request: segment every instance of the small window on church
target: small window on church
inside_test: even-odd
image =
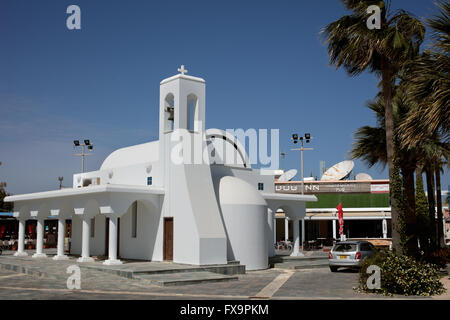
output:
[[[137,202],[134,202],[132,206],[132,228],[131,232],[132,238],[136,238],[137,236]]]
[[[196,121],[198,121],[198,100],[196,95],[194,94],[190,94],[187,98],[187,106],[188,110],[187,111],[187,130],[192,131],[198,131],[199,128],[196,127]]]
[[[90,232],[90,237],[93,238],[95,237],[95,218],[93,218],[91,219]]]
[[[264,183],[258,183],[258,190],[263,191],[264,189]]]
[[[152,177],[147,177],[147,185],[152,185]]]
[[[165,101],[164,109],[165,115],[165,119],[164,130],[167,131],[172,131],[174,127],[174,119],[175,115],[174,102],[174,95],[170,93],[166,96]]]

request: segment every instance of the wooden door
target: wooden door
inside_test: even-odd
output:
[[[164,233],[163,254],[163,259],[165,260],[172,261],[173,259],[173,218],[164,218]]]

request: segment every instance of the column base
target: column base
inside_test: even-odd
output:
[[[90,262],[94,262],[95,260],[91,257],[81,257],[77,259],[77,262],[84,263]]]
[[[53,260],[68,260],[69,258],[68,256],[64,255],[57,255],[53,257]]]
[[[14,256],[19,257],[29,256],[28,255],[28,253],[26,252],[16,252],[15,251]]]
[[[32,258],[46,258],[47,256],[46,254],[42,253],[36,253],[32,255]]]
[[[119,265],[123,264],[121,260],[113,259],[115,260],[107,259],[109,260],[106,260],[102,263],[105,265]]]

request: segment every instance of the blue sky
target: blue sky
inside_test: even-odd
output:
[[[372,113],[363,105],[377,93],[377,79],[370,73],[352,79],[342,71],[328,65],[328,56],[319,34],[323,26],[347,13],[339,0],[308,1],[142,1],[59,0],[47,1],[1,0],[0,5],[0,138],[0,180],[8,183],[8,191],[15,194],[55,189],[58,185],[57,176],[64,176],[64,185],[72,186],[72,174],[80,171],[81,160],[73,155],[72,140],[89,138],[94,144],[94,154],[87,159],[87,171],[97,170],[106,156],[115,149],[156,139],[158,128],[159,81],[178,72],[177,68],[183,63],[191,75],[203,77],[207,82],[207,107],[206,124],[207,128],[280,129],[280,146],[287,155],[284,168],[299,168],[299,153],[291,150],[290,136],[294,132],[312,134],[314,151],[305,152],[305,175],[319,175],[319,160],[325,160],[328,167],[347,158],[355,131],[359,126],[376,124]],[[419,17],[430,17],[436,10],[432,0],[393,0],[393,7],[406,9]],[[81,9],[81,30],[70,31],[66,27],[66,7],[76,3]],[[371,168],[356,160],[355,173],[368,172],[375,178],[386,178],[388,174],[379,167]],[[442,179],[443,186],[450,184],[448,172]]]

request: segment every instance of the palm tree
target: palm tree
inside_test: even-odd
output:
[[[396,151],[396,160],[402,174],[399,200],[402,205],[398,204],[402,218],[397,228],[401,229],[399,225],[404,223],[404,234],[400,235],[399,241],[404,252],[410,256],[417,257],[418,252],[417,241],[416,218],[416,206],[414,174],[417,166],[417,160],[419,156],[415,149],[402,148],[398,147]],[[385,115],[385,103],[381,92],[377,99],[368,103],[367,106],[375,113],[377,121],[377,127],[366,126],[359,128],[355,134],[355,140],[352,147],[351,154],[353,159],[360,158],[370,167],[380,162],[384,167],[387,163]],[[407,116],[409,109],[404,92],[400,86],[394,90],[395,94],[392,102],[394,123],[398,128],[398,124]],[[394,134],[395,145],[399,145],[399,132],[395,129]]]
[[[368,0],[341,0],[346,8],[353,12],[331,23],[322,31],[327,43],[330,63],[338,68],[343,67],[349,75],[354,76],[366,71],[374,72],[381,77],[383,97],[385,108],[386,157],[390,178],[393,172],[394,141],[393,143],[394,129],[393,112],[392,108],[393,86],[395,82],[397,72],[403,67],[405,63],[418,54],[420,45],[424,37],[425,29],[421,22],[404,11],[400,10],[391,13],[390,6],[390,1]],[[366,9],[371,5],[379,5],[381,10],[381,29],[369,30],[366,25],[370,15]],[[392,235],[394,248],[400,251],[400,242],[399,235],[396,229],[398,217],[397,201],[391,194],[391,211],[393,228]],[[392,180],[389,185],[392,187]]]
[[[428,154],[428,162],[426,168],[430,220],[433,234],[436,234],[433,245],[441,246],[445,245],[443,232],[441,187],[440,178],[443,158],[448,160],[450,136],[450,92],[450,3],[442,1],[437,3],[439,10],[439,14],[427,20],[427,24],[433,31],[432,35],[433,41],[431,49],[424,52],[420,57],[405,66],[405,82],[409,103],[414,107],[412,112],[401,126],[402,133],[402,145],[412,147],[419,144],[426,145],[431,140],[435,146]],[[435,226],[435,208],[434,189],[436,189],[437,215],[438,213],[437,232]]]
[[[440,174],[444,166],[448,164],[449,153],[450,153],[449,143],[440,142],[441,138],[439,136],[432,139],[424,139],[420,140],[420,143],[416,143],[414,149],[421,149],[420,156],[420,162],[416,176],[422,175],[422,172],[425,172],[426,177],[428,205],[428,218],[430,242],[431,249],[445,245],[443,230],[442,199],[441,190]],[[402,124],[399,129],[401,133],[400,137],[403,137]],[[411,146],[403,145],[404,148],[411,149]],[[436,207],[437,209],[437,222],[436,219]]]
[[[438,133],[441,135],[444,141],[448,142],[450,137],[450,49],[450,3],[441,1],[437,3],[439,10],[439,14],[430,19],[427,19],[427,25],[431,28],[433,42],[430,50],[425,51],[419,58],[409,63],[406,67],[405,77],[410,104],[416,108],[401,127],[404,132],[402,140],[404,144],[413,146],[422,140],[432,137]]]

